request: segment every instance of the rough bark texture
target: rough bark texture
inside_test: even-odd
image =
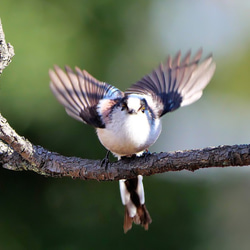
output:
[[[0,75],[3,72],[4,68],[8,66],[11,61],[11,60],[14,55],[14,49],[12,45],[10,43],[6,43],[5,38],[5,36],[2,28],[1,19],[0,20]]]
[[[107,180],[117,180],[123,178],[132,178],[140,174],[146,176],[164,172],[185,170],[194,171],[201,168],[239,166],[245,166],[250,165],[250,145],[240,145],[212,147],[201,149],[190,150],[149,154],[139,158],[125,159],[109,164],[108,170],[101,166],[101,160],[95,160],[83,159],[75,157],[66,157],[47,150],[40,146],[33,145],[27,140],[19,135],[11,128],[6,119],[0,116],[0,138],[3,142],[0,142],[0,162],[4,168],[12,170],[29,170],[34,171],[40,174],[55,177],[69,176],[73,178],[88,179],[93,179],[102,181]]]
[[[93,179],[102,181],[113,180],[118,180],[124,178],[128,179],[133,178],[139,174],[146,176],[169,171],[179,171],[184,170],[194,171],[201,168],[239,166],[245,166],[250,165],[250,145],[240,145],[212,147],[201,149],[180,151],[146,155],[139,158],[124,159],[110,164],[107,170],[101,166],[101,160],[96,160],[82,159],[74,157],[66,157],[47,150],[40,146],[34,145],[26,139],[17,134],[10,126],[5,118],[0,115],[0,165],[6,169],[19,171],[26,170],[30,170],[42,175],[54,177],[59,177],[68,176],[73,178],[88,179]],[[9,63],[14,55],[14,50],[12,46],[6,43],[0,20],[0,74]]]

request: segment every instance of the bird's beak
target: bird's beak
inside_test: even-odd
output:
[[[135,114],[136,113],[134,109],[129,109],[128,112],[130,114]]]

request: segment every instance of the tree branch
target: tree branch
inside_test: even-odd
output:
[[[49,151],[40,146],[34,145],[26,139],[17,134],[14,129],[10,126],[5,118],[0,113],[0,164],[6,169],[19,171],[26,170],[34,171],[39,174],[54,177],[61,177],[68,176],[74,178],[78,178],[86,180],[93,179],[102,181],[135,178],[138,174],[146,176],[171,171],[178,171],[185,170],[194,171],[203,168],[217,167],[244,166],[250,165],[250,145],[245,145],[223,146],[192,150],[170,152],[156,153],[135,158],[127,158],[110,164],[107,170],[101,166],[101,160],[95,160],[83,159],[75,157],[66,157],[54,152]],[[5,39],[0,20],[0,74],[9,63],[14,55],[14,49],[10,44],[6,44]]]
[[[15,54],[14,55],[14,50],[13,46],[9,43],[6,43],[5,38],[5,37],[2,26],[1,19],[0,20],[0,75],[3,71],[5,67],[6,68],[9,64],[10,63],[12,58]]]
[[[6,119],[0,116],[0,139],[7,143],[0,142],[0,162],[4,168],[11,170],[30,170],[42,175],[54,177],[61,177],[68,176],[73,178],[88,179],[93,179],[103,181],[133,178],[139,174],[146,176],[171,171],[178,171],[185,170],[194,171],[203,168],[217,167],[244,166],[250,165],[250,145],[240,145],[212,147],[201,149],[190,150],[171,152],[156,153],[135,158],[127,158],[110,164],[107,170],[101,166],[101,160],[95,160],[83,159],[75,157],[66,157],[54,152],[49,151],[40,146],[33,145],[26,139],[20,136],[11,128]]]

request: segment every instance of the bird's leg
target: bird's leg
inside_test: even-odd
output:
[[[121,156],[121,159],[125,160],[126,159],[134,159],[138,156],[135,154],[127,156]]]
[[[101,162],[101,167],[105,167],[105,170],[107,170],[108,166],[109,162],[110,164],[109,157],[110,151],[108,150],[105,157]]]
[[[146,151],[145,149],[141,156],[145,157],[144,158],[152,154],[150,152],[147,148]]]

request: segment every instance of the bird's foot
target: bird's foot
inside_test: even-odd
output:
[[[133,155],[121,156],[121,159],[125,160],[126,159],[134,159],[138,156],[135,154],[131,154]]]
[[[151,155],[150,151],[147,149],[144,151],[143,152],[141,156],[145,157],[145,158],[150,155]]]
[[[110,151],[108,150],[105,157],[101,162],[101,167],[105,167],[105,170],[107,170],[110,163],[109,158]]]

